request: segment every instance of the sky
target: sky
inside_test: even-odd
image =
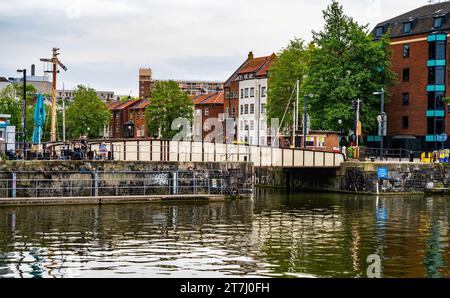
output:
[[[293,37],[311,41],[312,31],[320,31],[323,26],[322,12],[332,0],[329,0],[135,0],[0,0],[0,76],[17,77],[16,70],[36,64],[36,75],[42,75],[44,66],[38,59],[50,57],[52,47],[61,48],[59,58],[68,68],[67,72],[61,71],[58,80],[58,88],[72,89],[80,83],[102,91],[112,91],[120,95],[138,95],[138,71],[140,67],[152,67],[154,79],[180,79],[225,81],[246,58],[249,51],[253,51],[256,56],[264,56],[279,52]],[[426,0],[340,0],[345,12],[361,24],[368,24],[370,29],[378,23],[428,3]]]

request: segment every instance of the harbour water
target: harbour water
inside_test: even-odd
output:
[[[352,195],[307,193],[288,194],[271,190],[258,190],[253,200],[206,203],[167,203],[95,206],[60,206],[0,208],[0,277],[267,277],[367,277],[368,255],[377,255],[381,258],[382,277],[450,277],[450,248],[449,227],[450,199],[445,197],[371,197],[364,197]]]

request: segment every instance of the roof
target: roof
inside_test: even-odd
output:
[[[256,73],[256,76],[265,76],[267,73],[267,71],[273,63],[275,59],[275,55],[273,53],[272,55],[264,57],[254,58],[249,60],[244,64],[242,68],[238,70],[237,74]]]
[[[9,83],[9,80],[4,77],[0,77],[0,82],[4,82]]]
[[[196,96],[193,100],[193,102],[195,105],[214,104],[224,104],[224,94],[223,92],[219,92],[217,93],[212,93],[204,94]]]
[[[150,105],[150,101],[146,100],[141,100],[133,106],[130,108],[134,110],[135,109],[144,109]]]
[[[375,28],[384,27],[384,34],[390,29],[391,31],[390,37],[392,38],[425,33],[433,32],[437,30],[449,30],[450,28],[449,16],[450,12],[450,2],[439,3],[426,5],[400,15],[378,24]],[[444,16],[444,23],[442,27],[438,29],[434,29],[434,17]],[[403,33],[403,22],[413,22],[411,33]]]
[[[122,104],[117,105],[112,108],[112,110],[116,111],[118,110],[122,110],[127,108],[137,103],[139,101],[135,100],[128,100],[126,101],[120,103]]]
[[[228,87],[232,81],[235,81],[240,74],[251,73],[255,73],[255,77],[262,77],[267,75],[267,72],[275,61],[276,57],[275,53],[269,56],[261,57],[254,58],[252,52],[250,52],[248,57],[246,61],[231,75],[229,79],[225,82],[224,87]]]
[[[117,101],[110,101],[112,102],[107,102],[106,104],[107,108],[111,110],[115,108],[117,106],[123,102]]]

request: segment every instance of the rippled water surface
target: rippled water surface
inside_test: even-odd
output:
[[[100,206],[71,206],[0,208],[0,277],[366,277],[368,256],[374,254],[381,256],[383,277],[450,277],[449,226],[450,199],[439,197],[365,197],[331,194],[297,194],[289,195],[273,191],[259,190],[255,200],[234,201],[219,203],[183,203]]]

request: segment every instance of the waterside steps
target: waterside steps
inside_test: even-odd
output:
[[[229,198],[223,195],[205,195],[199,194],[197,195],[162,195],[140,196],[122,196],[116,197],[112,196],[102,197],[50,197],[28,198],[0,198],[0,207],[17,206],[30,206],[53,205],[93,205],[116,204],[150,203],[167,202],[222,202]]]

